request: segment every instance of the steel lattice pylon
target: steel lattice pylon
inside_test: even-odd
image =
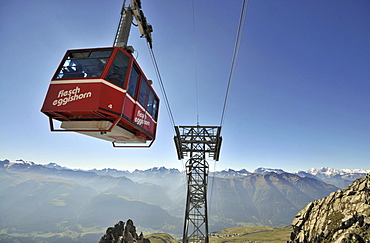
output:
[[[175,127],[176,135],[174,138],[179,159],[184,159],[185,156],[190,158],[189,159],[186,164],[187,181],[188,183],[185,215],[183,237],[183,243],[196,242],[203,242],[208,243],[208,223],[207,200],[207,195],[208,173],[209,166],[206,160],[206,154],[214,160],[218,161],[222,139],[220,136],[221,127],[211,126],[213,127],[199,126],[181,126]]]

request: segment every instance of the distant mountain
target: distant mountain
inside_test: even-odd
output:
[[[29,162],[20,161],[12,162],[6,160],[0,162],[0,231],[4,228],[11,228],[13,233],[28,233],[33,231],[44,232],[62,232],[66,230],[71,230],[82,234],[81,229],[94,227],[103,231],[114,222],[127,218],[134,218],[139,222],[138,226],[149,232],[165,231],[171,233],[180,233],[181,219],[169,215],[165,208],[172,205],[171,200],[163,189],[157,185],[146,183],[137,183],[125,177],[100,176],[95,173],[48,167]],[[169,229],[168,225],[172,225]]]
[[[254,173],[261,174],[265,174],[273,172],[274,173],[278,174],[287,173],[287,172],[281,169],[275,169],[267,168],[259,167],[261,168],[257,168],[254,172]]]
[[[94,172],[99,175],[107,175],[115,177],[119,177],[123,176],[128,178],[136,182],[141,183],[151,183],[155,184],[164,188],[175,188],[184,183],[183,179],[185,174],[176,169],[168,169],[164,167],[155,167],[150,169],[144,170],[134,170],[134,172],[114,170],[116,169],[90,170],[90,171]],[[168,181],[172,181],[172,183],[168,183]]]
[[[164,167],[156,167],[146,170],[136,170],[132,172],[128,171],[122,171],[114,169],[89,170],[100,175],[108,175],[116,177],[124,176],[136,182],[147,182],[154,183],[161,186],[166,186],[164,182],[166,177],[182,181],[184,180],[184,173],[176,169],[168,169]],[[296,174],[302,177],[309,177],[317,179],[342,189],[346,187],[355,180],[364,176],[370,172],[370,170],[358,169],[344,169],[338,170],[326,167],[322,167],[319,169],[312,168],[306,171],[300,171],[290,174]],[[275,174],[290,173],[281,169],[260,167],[254,170],[254,172],[250,172],[244,169],[238,170],[229,169],[210,173],[210,177],[214,176],[219,178],[234,177],[241,177],[253,174],[260,174],[277,173]]]
[[[119,177],[123,176],[137,183],[148,183],[153,184],[159,187],[166,192],[166,197],[171,199],[166,199],[166,202],[159,204],[164,206],[168,205],[167,201],[172,203],[172,207],[165,207],[167,210],[177,216],[181,216],[183,213],[183,208],[180,210],[178,205],[183,205],[185,200],[185,188],[186,178],[184,173],[176,169],[168,169],[164,167],[155,167],[150,169],[144,170],[134,170],[133,172],[125,171],[121,171],[113,169],[93,170],[96,174],[101,175],[107,175],[115,177]],[[161,197],[160,193],[157,195]]]
[[[244,169],[238,171],[231,169],[227,169],[229,170],[218,171],[211,173],[210,172],[210,176],[213,176],[222,178],[226,177],[241,176],[246,176],[252,174],[252,173]]]
[[[84,209],[84,205],[92,198],[99,194],[91,188],[77,184],[72,182],[59,179],[52,179],[47,177],[10,172],[5,170],[0,170],[0,225],[7,228],[13,228],[14,231],[21,233],[32,231],[37,231],[52,232],[61,228],[70,227],[74,225],[78,224],[78,216],[80,211]],[[63,227],[57,225],[61,222],[65,222]]]
[[[40,214],[40,224],[33,224],[33,228],[42,225],[41,221],[47,222],[46,229],[54,228],[54,231],[71,230],[77,234],[86,228],[97,227],[103,229],[121,220],[132,217],[139,227],[144,227],[146,232],[163,232],[181,234],[186,196],[186,174],[176,169],[168,169],[164,167],[156,167],[146,170],[127,171],[114,169],[92,170],[86,171],[69,169],[54,163],[42,165],[33,162],[4,160],[0,162],[0,227],[12,227],[16,232],[27,230],[25,222],[34,222],[33,217]],[[225,228],[239,226],[278,226],[290,224],[295,214],[309,202],[326,196],[339,188],[324,182],[325,178],[321,179],[320,174],[313,170],[307,172],[289,173],[281,169],[259,168],[252,173],[244,169],[236,171],[231,169],[210,173],[208,181],[209,223],[210,231],[217,231]],[[362,171],[342,171],[337,178],[343,183],[359,175]],[[24,212],[29,201],[30,213]]]
[[[171,199],[161,187],[152,183],[141,183],[135,182],[128,178],[123,176],[119,177],[114,177],[107,175],[99,175],[90,171],[86,171],[66,169],[60,169],[50,168],[37,164],[30,164],[26,162],[14,163],[9,162],[9,163],[5,165],[8,171],[12,171],[16,172],[42,176],[70,181],[82,185],[90,187],[98,192],[115,193],[126,197],[144,201],[152,204],[159,205],[163,208],[168,208],[172,204]],[[2,163],[0,160],[0,168]],[[155,191],[155,193],[151,192]]]
[[[307,177],[303,178],[297,175],[288,173],[281,173],[279,174],[271,172],[266,174],[258,174],[254,173],[244,177],[211,178],[209,188],[212,193],[210,197],[210,208],[211,224],[215,230],[238,226],[278,226],[287,225],[288,221],[294,217],[293,215],[297,212],[309,202],[330,194],[332,192],[337,190],[338,188],[315,179]]]
[[[337,175],[336,181],[321,177],[319,173],[312,169],[306,172],[293,173],[289,173],[281,169],[263,168],[262,167],[255,170],[253,173],[246,170],[235,170],[231,169],[210,173],[209,180],[210,212],[211,219],[210,224],[213,229],[218,229],[240,225],[282,225],[289,224],[287,219],[309,202],[316,200],[325,196],[341,187],[344,187],[355,179],[364,175],[362,170],[342,170],[338,179],[338,172],[331,175]],[[175,189],[170,195],[177,195],[179,204],[170,212],[175,215],[180,216],[183,214],[184,193],[179,194],[179,190],[184,192],[184,186],[181,186],[185,179],[184,174],[175,169],[167,169],[163,167],[156,167],[151,169],[142,171],[137,169],[133,172],[125,172],[125,176],[135,181],[149,182],[169,188],[168,185],[176,184]],[[335,186],[328,185],[325,183],[335,184]],[[274,181],[276,185],[275,184],[269,181]]]
[[[295,174],[301,177],[308,177],[316,179],[333,185],[339,188],[343,189],[352,183],[356,179],[364,177],[370,170],[358,169],[345,169],[337,170],[332,168],[324,167],[319,168],[321,169],[316,169],[312,168],[306,171],[299,171],[295,173],[290,174]],[[270,173],[274,173],[278,174],[289,173],[281,169],[265,168],[261,167],[256,169],[253,173],[248,171],[244,169],[238,171],[230,169],[212,173],[210,174],[219,177],[225,178],[229,177],[237,177],[244,176],[252,174],[262,174],[262,175]]]
[[[322,167],[319,169],[310,168],[307,172],[311,174],[316,175],[320,174],[325,175],[328,177],[332,177],[337,175],[348,176],[346,177],[351,176],[359,174],[364,174],[366,175],[370,170],[358,169],[343,169],[339,170],[331,168],[326,167]]]
[[[369,174],[370,170],[356,169],[345,169],[337,170],[332,168],[324,167],[319,168],[321,169],[316,169],[312,168],[307,171],[300,171],[296,173],[300,176],[306,176],[318,179],[330,184],[334,185],[342,189],[346,188],[349,185],[355,180],[364,177],[368,172]]]
[[[44,167],[52,169],[63,170],[68,169],[67,167],[63,167],[55,163],[50,163],[46,165],[43,165]]]

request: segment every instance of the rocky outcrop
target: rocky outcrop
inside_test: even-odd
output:
[[[130,218],[126,223],[126,227],[124,222],[120,221],[113,227],[109,227],[107,230],[105,235],[100,239],[99,243],[150,243],[150,241],[149,240],[144,238],[142,233],[138,236],[136,232],[136,228],[133,223],[133,222]]]
[[[332,193],[327,197],[310,203],[302,210],[298,213],[292,223],[293,230],[289,243],[300,243],[313,242],[324,243],[328,242],[345,243],[356,242],[360,243],[370,242],[370,173],[363,178],[358,179],[345,189]]]

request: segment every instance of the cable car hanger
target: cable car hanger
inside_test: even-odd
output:
[[[154,142],[156,135],[159,104],[159,99],[152,86],[152,81],[147,78],[135,59],[132,55],[134,51],[133,47],[127,45],[130,29],[134,17],[142,37],[146,40],[151,51],[152,47],[152,40],[151,33],[153,29],[142,12],[140,0],[130,0],[130,4],[127,8],[124,1],[121,12],[121,16],[114,41],[113,47],[72,50],[68,50],[53,77],[50,84],[41,112],[49,117],[50,130],[57,132],[75,132],[112,142],[114,147],[150,147]],[[60,129],[54,128],[54,120],[61,122]]]
[[[131,6],[125,7],[125,1],[124,1],[121,12],[121,16],[118,28],[117,29],[115,40],[113,46],[119,47],[124,49],[129,52],[133,53],[133,49],[131,46],[127,46],[128,39],[133,19],[134,16],[138,25],[134,26],[138,26],[141,34],[141,37],[145,37],[151,49],[152,49],[152,41],[151,32],[153,32],[153,29],[151,25],[147,23],[146,18],[141,8],[141,0],[130,0]]]

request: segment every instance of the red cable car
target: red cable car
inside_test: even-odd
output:
[[[144,143],[151,141],[150,146],[155,139],[157,123],[159,100],[151,85],[151,81],[146,78],[133,56],[119,47],[72,50],[68,51],[51,81],[41,112],[49,117],[51,131],[73,131],[109,141],[116,143]],[[54,130],[53,119],[60,121],[62,130]]]
[[[148,24],[142,11],[140,0],[130,0],[131,6],[125,7],[125,0],[122,8],[120,22],[113,47],[72,50],[68,50],[51,81],[41,112],[49,117],[50,129],[54,131],[73,131],[112,142],[114,147],[150,147],[155,140],[159,105],[159,99],[151,85],[151,81],[146,78],[138,64],[132,55],[133,48],[126,45],[128,39],[133,17],[135,17],[141,33],[146,39],[151,49],[152,47],[151,31],[153,31],[152,26]],[[141,143],[146,145],[136,146],[117,146],[116,143]],[[61,122],[61,129],[54,129],[54,123],[53,119]]]

